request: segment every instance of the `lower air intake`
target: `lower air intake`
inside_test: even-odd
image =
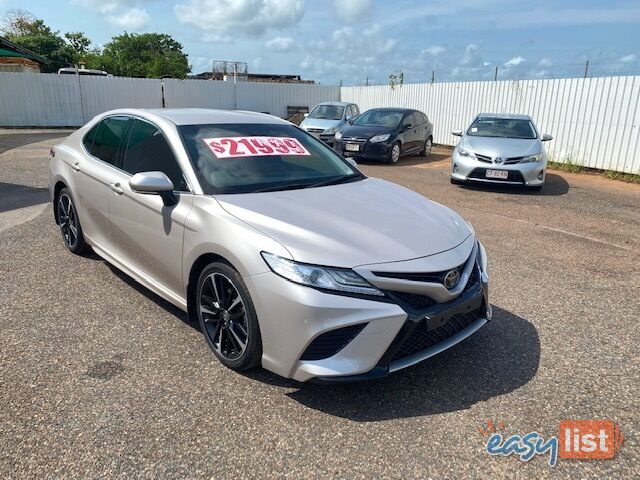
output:
[[[352,341],[364,328],[368,324],[364,323],[345,327],[323,333],[314,339],[301,356],[300,360],[309,361],[320,360],[328,358],[338,353]]]

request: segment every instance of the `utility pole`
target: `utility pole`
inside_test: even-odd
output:
[[[369,85],[368,75],[366,78],[366,86],[370,86]]]
[[[435,83],[435,70],[432,70],[431,83]]]
[[[495,69],[494,77],[494,81],[497,81],[498,73],[498,66],[496,66]]]
[[[585,66],[584,78],[587,78],[588,76],[589,64],[589,60],[587,60]]]

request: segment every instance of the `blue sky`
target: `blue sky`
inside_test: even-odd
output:
[[[429,81],[434,69],[437,81],[475,80],[492,77],[497,65],[500,78],[549,78],[583,75],[585,62],[589,58],[593,75],[640,73],[640,1],[458,0],[305,0],[0,0],[0,15],[12,8],[26,9],[60,32],[83,30],[98,47],[123,31],[169,33],[182,43],[195,73],[210,69],[212,59],[246,61],[251,72],[299,74],[322,83],[351,85],[364,83],[368,77],[370,83],[387,83],[388,74],[401,69],[408,83]]]

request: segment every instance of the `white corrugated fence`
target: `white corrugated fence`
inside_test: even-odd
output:
[[[412,84],[393,88],[386,86],[341,87],[341,100],[356,102],[362,111],[370,108],[387,106],[413,108],[423,111],[434,124],[434,143],[454,146],[459,138],[452,136],[450,130],[467,127],[477,113],[486,112],[531,114],[541,133],[551,133],[555,139],[545,145],[551,159],[558,162],[571,163],[593,168],[640,174],[640,76],[635,76],[616,77],[500,81]]]
[[[559,162],[570,162],[588,167],[640,174],[640,76],[542,80],[463,82],[406,85],[392,89],[388,86],[345,87],[299,84],[208,81],[202,80],[148,79],[0,72],[0,126],[19,127],[80,126],[98,113],[118,107],[161,108],[194,107],[253,110],[286,117],[288,107],[310,107],[322,101],[352,101],[360,105],[361,112],[373,107],[390,106],[416,108],[426,113],[434,124],[434,142],[446,145],[455,145],[457,138],[449,134],[453,128],[465,128],[478,112],[526,113],[533,117],[540,131],[555,136],[546,146],[552,160]]]

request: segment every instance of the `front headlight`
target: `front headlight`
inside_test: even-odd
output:
[[[476,158],[476,154],[459,146],[457,148],[459,154],[464,157],[471,158]]]
[[[385,141],[389,139],[390,135],[391,134],[380,134],[382,135],[377,135],[371,138],[370,138],[369,142],[374,143],[384,142]]]
[[[536,162],[541,161],[543,157],[543,153],[539,153],[539,154],[528,156],[523,158],[520,162],[521,163],[532,163]]]
[[[332,134],[336,133],[336,132],[338,128],[339,127],[335,126],[327,129],[322,133],[325,134]]]
[[[334,138],[336,139],[334,140],[340,141],[342,138],[342,134],[343,136],[342,132],[338,131],[337,133],[336,131]]]
[[[349,293],[369,295],[384,296],[382,292],[376,288],[350,269],[335,268],[305,264],[300,263],[272,254],[265,252],[261,252],[262,257],[273,272],[282,277],[295,283],[319,289],[339,291]]]

